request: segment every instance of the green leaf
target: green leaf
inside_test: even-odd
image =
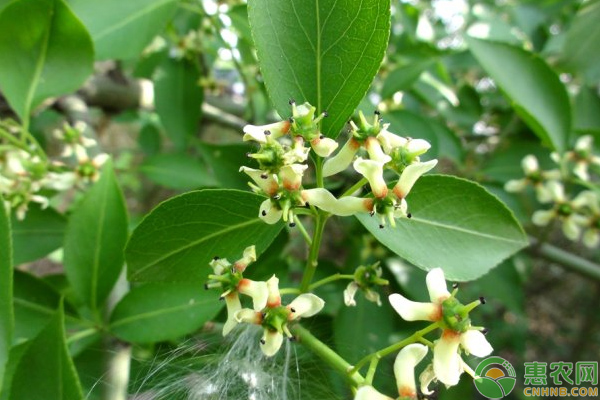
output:
[[[600,79],[600,52],[598,52],[598,44],[600,41],[600,26],[598,22],[600,19],[600,1],[589,1],[580,9],[567,32],[566,38],[563,49],[562,58],[568,66],[583,74],[590,83],[597,83]]]
[[[407,65],[401,66],[391,71],[385,79],[381,92],[382,98],[390,98],[395,92],[408,90],[418,79],[422,72],[423,72],[433,64],[433,60],[425,60],[421,61],[415,61]]]
[[[159,66],[154,80],[155,84],[155,100],[156,110],[167,133],[178,149],[184,149],[188,142],[189,138],[197,133],[201,112],[201,106],[203,98],[203,91],[198,82],[200,75],[198,68],[186,59],[178,60],[167,58]]]
[[[483,68],[506,94],[515,110],[546,145],[562,153],[567,147],[571,126],[570,102],[565,88],[554,71],[539,57],[520,48],[511,45],[471,38],[466,39],[470,50]]]
[[[64,314],[61,306],[43,330],[32,340],[24,351],[13,374],[9,400],[76,400],[84,398],[75,368],[67,350],[64,327]]]
[[[600,130],[600,98],[597,93],[597,91],[592,88],[583,86],[580,90],[579,94],[575,97],[573,110],[574,110],[574,120],[575,129],[580,130]]]
[[[15,341],[20,341],[33,338],[44,328],[56,310],[60,302],[60,294],[54,290],[51,286],[42,280],[30,274],[16,270],[14,274],[14,301],[15,329],[14,333]]]
[[[76,90],[92,72],[93,64],[93,48],[90,36],[83,25],[62,0],[20,0],[10,3],[0,14],[0,55],[0,86],[11,106],[23,121],[27,121],[32,110],[47,98],[67,93]]]
[[[127,238],[128,228],[128,220],[124,200],[112,169],[112,162],[108,161],[102,171],[100,179],[87,193],[70,216],[65,235],[64,256],[65,272],[77,296],[94,310],[98,309],[109,294],[121,271],[124,259],[123,252]]]
[[[96,51],[96,58],[101,60],[113,58],[118,59],[135,59],[157,34],[161,31],[175,11],[178,0],[130,0],[126,1],[116,0],[91,1],[87,0],[68,0],[72,8],[85,24],[89,30],[93,39]]]
[[[25,219],[21,221],[13,216],[12,221],[13,228],[12,232],[14,251],[14,264],[17,265],[36,260],[48,254],[62,246],[66,224],[66,219],[54,209],[50,208],[42,209],[39,205],[31,204],[26,215]]]
[[[336,137],[367,91],[382,61],[387,45],[390,29],[390,0],[249,0],[248,5],[249,19],[258,54],[259,62],[264,79],[275,108],[282,117],[290,116],[289,98],[293,98],[300,103],[307,101],[317,108],[317,113],[327,110],[330,116],[322,122],[322,132],[329,137]]]
[[[195,158],[184,154],[160,154],[155,156],[147,158],[140,167],[140,170],[150,179],[157,184],[174,189],[185,190],[209,186],[219,186],[213,177],[209,175],[205,166]]]
[[[149,283],[131,290],[117,305],[110,318],[110,330],[118,337],[126,341],[138,343],[149,343],[175,339],[193,332],[217,315],[224,304],[218,300],[219,293],[205,290],[197,283],[164,283]]]
[[[7,214],[2,197],[0,195],[0,297],[0,390],[1,392],[6,363],[7,363],[12,342],[14,325],[13,304],[13,275],[12,248],[10,228],[10,221]]]
[[[461,281],[472,280],[482,275],[528,244],[527,239],[522,229],[512,214],[504,204],[476,183],[449,176],[434,175],[420,178],[406,199],[413,218],[397,220],[396,229],[388,226],[383,229],[378,228],[379,222],[367,214],[358,215],[359,221],[383,244],[397,254],[425,271],[440,266],[445,272],[448,280]]]
[[[258,216],[259,205],[265,198],[252,193],[233,190],[206,189],[187,193],[162,203],[149,214],[135,230],[127,246],[126,253],[129,279],[133,281],[154,281],[205,282],[210,269],[207,264],[215,256],[226,257],[233,261],[240,257],[247,246],[256,245],[257,254],[263,253],[282,228],[283,224],[267,225]]]
[[[437,158],[440,150],[438,143],[436,132],[429,123],[427,119],[416,113],[403,110],[398,110],[384,114],[384,119],[390,123],[389,130],[402,136],[424,139],[428,141],[432,146],[430,150],[420,158],[426,160]]]
[[[211,168],[213,174],[216,179],[223,187],[239,189],[247,189],[249,180],[247,175],[239,171],[240,166],[247,162],[247,153],[253,149],[247,143],[225,144],[221,145],[217,144],[201,143],[199,147],[203,157]]]

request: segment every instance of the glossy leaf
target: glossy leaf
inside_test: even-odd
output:
[[[20,341],[33,338],[45,327],[57,308],[60,302],[60,294],[44,281],[30,274],[16,270],[14,276],[14,299],[15,321],[15,340]]]
[[[460,281],[472,280],[484,274],[504,260],[528,244],[526,236],[515,218],[506,206],[476,183],[454,177],[437,175],[421,177],[417,182],[407,198],[412,218],[397,220],[396,228],[387,226],[383,229],[379,228],[377,219],[366,214],[358,214],[358,219],[379,241],[404,259],[425,270],[441,267],[449,280]]]
[[[155,98],[156,110],[167,133],[178,149],[184,149],[190,137],[194,135],[198,129],[201,112],[201,107],[203,96],[203,91],[198,82],[200,74],[197,68],[190,62],[184,59],[178,60],[166,58],[161,64],[156,72],[155,83]]]
[[[99,308],[110,292],[119,275],[122,268],[124,259],[123,252],[127,238],[128,227],[127,214],[123,197],[112,169],[112,164],[109,160],[102,171],[101,177],[87,193],[70,216],[65,236],[64,255],[64,263],[67,276],[77,296],[94,310]]]
[[[93,47],[89,33],[68,7],[62,0],[21,0],[10,3],[0,14],[0,55],[0,86],[11,106],[22,120],[27,120],[33,109],[46,99],[76,90],[92,72],[93,62]]]
[[[59,309],[50,320],[44,329],[30,342],[22,355],[13,373],[9,400],[75,400],[84,399],[78,377],[67,349],[65,335],[63,310]]]
[[[12,342],[14,325],[13,304],[13,275],[12,248],[10,228],[10,221],[1,196],[0,197],[0,392],[2,388],[5,368],[8,359]]]
[[[208,172],[206,167],[197,159],[185,154],[160,154],[146,159],[139,169],[151,180],[156,183],[172,189],[186,190],[209,186],[218,186],[217,182]]]
[[[81,0],[69,0],[70,5],[85,24],[90,32],[94,42],[97,59],[132,59],[138,56],[156,35],[161,31],[175,11],[178,0],[130,0],[126,1],[114,0],[95,1]]]
[[[571,120],[570,103],[565,87],[560,81],[557,74],[540,58],[520,48],[507,44],[471,38],[467,38],[467,43],[471,52],[479,62],[483,68],[506,94],[515,110],[546,145],[560,152],[564,151],[567,145],[571,128]]]
[[[323,121],[322,132],[329,137],[336,137],[367,91],[382,61],[388,42],[390,27],[390,0],[384,0],[249,0],[248,5],[249,19],[258,54],[259,62],[264,79],[275,108],[282,117],[289,117],[291,112],[288,102],[291,97],[301,103],[307,101],[317,108],[317,112],[328,111],[330,117]]]
[[[138,343],[149,343],[175,339],[199,329],[204,323],[212,319],[219,312],[223,305],[218,298],[220,293],[204,289],[200,283],[184,283],[149,283],[131,290],[117,305],[111,316],[110,323],[110,331],[123,340]]]
[[[207,274],[211,271],[207,263],[215,256],[225,257],[233,261],[240,257],[247,246],[254,244],[258,255],[262,253],[270,244],[282,228],[282,223],[268,225],[258,218],[259,205],[265,198],[252,193],[233,190],[206,189],[187,193],[171,199],[161,204],[150,213],[134,231],[126,249],[126,256],[129,278],[133,281],[154,281],[205,282]]]
[[[567,32],[566,39],[564,44],[562,57],[568,66],[581,73],[585,76],[590,83],[597,83],[600,79],[600,54],[598,51],[598,44],[600,41],[600,26],[598,22],[600,19],[600,2],[596,1],[589,1],[580,9]]]
[[[38,204],[31,204],[24,220],[20,221],[16,218],[12,217],[12,224],[13,228],[12,232],[14,251],[14,264],[17,265],[36,260],[48,254],[62,246],[66,224],[66,219],[54,209],[50,208],[42,209]]]

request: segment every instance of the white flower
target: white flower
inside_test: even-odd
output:
[[[394,400],[387,396],[382,394],[375,389],[371,385],[360,386],[353,400]]]
[[[243,131],[244,132],[243,141],[255,141],[263,144],[267,142],[267,136],[271,136],[272,139],[276,139],[283,136],[288,133],[291,126],[291,122],[284,120],[279,122],[271,124],[260,126],[248,125],[244,126]]]
[[[463,348],[467,354],[472,354],[478,357],[484,357],[490,354],[493,350],[491,346],[480,331],[476,330],[468,330],[464,333],[460,333],[449,329],[445,329],[440,339],[435,343],[434,348],[433,368],[437,380],[445,384],[450,386],[458,384],[460,376],[465,369],[465,365],[460,356],[459,351],[459,346]]]
[[[420,162],[414,163],[406,167],[402,173],[398,181],[393,190],[395,195],[400,199],[406,198],[417,180],[424,174],[434,168],[437,164],[437,160],[435,159],[425,162]]]
[[[437,268],[430,271],[427,275],[426,282],[431,302],[429,303],[414,302],[399,294],[393,294],[389,296],[389,301],[392,306],[404,320],[409,321],[425,320],[428,321],[439,321],[442,317],[442,303],[452,295],[447,291],[444,274],[442,268]]]
[[[378,198],[382,198],[387,196],[388,190],[387,185],[383,176],[383,163],[378,161],[366,159],[359,157],[354,161],[353,165],[354,169],[368,180],[374,196]]]
[[[275,194],[279,188],[279,183],[276,175],[257,169],[250,168],[245,166],[243,166],[238,170],[247,174],[266,195],[271,196]]]
[[[427,354],[428,350],[427,346],[420,344],[412,343],[401,349],[395,360],[394,367],[394,373],[400,398],[405,399],[417,399],[417,392],[415,380],[415,368]]]
[[[352,162],[356,154],[361,146],[359,142],[354,138],[350,138],[344,145],[336,155],[326,160],[323,166],[323,176],[326,177],[334,175],[346,169]]]
[[[265,199],[261,204],[259,208],[259,216],[262,220],[268,224],[275,224],[281,219],[283,215],[283,211],[276,206],[270,199]]]
[[[323,188],[314,188],[314,189],[301,190],[301,196],[305,202],[332,214],[340,216],[348,216],[353,215],[359,212],[370,212],[373,208],[373,201],[372,199],[347,196],[337,199],[327,190]]]
[[[355,296],[359,288],[358,284],[354,281],[351,281],[347,286],[343,293],[344,301],[345,305],[348,306],[356,306]]]

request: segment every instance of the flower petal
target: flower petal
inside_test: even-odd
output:
[[[242,272],[246,269],[248,265],[257,260],[255,246],[251,245],[244,250],[242,258],[234,263],[234,267],[237,271]]]
[[[424,358],[428,351],[427,346],[420,344],[412,343],[401,349],[394,362],[394,373],[400,397],[402,398],[406,397],[416,399],[417,397],[417,392],[415,380],[415,366]]]
[[[357,152],[360,147],[360,143],[355,140],[354,138],[350,138],[335,156],[330,158],[324,163],[323,170],[323,176],[326,177],[334,175],[346,169],[352,162]]]
[[[266,200],[262,202],[259,211],[259,216],[262,220],[268,224],[274,224],[278,222],[282,218],[283,212],[279,208],[274,207],[270,199],[266,199]]]
[[[493,349],[485,337],[483,333],[477,330],[468,330],[460,335],[460,343],[462,347],[468,354],[472,354],[478,357],[484,357],[490,354],[493,350]]]
[[[250,168],[245,166],[243,166],[238,170],[247,174],[256,184],[259,188],[269,196],[271,196],[276,193],[279,188],[279,184],[277,180],[275,175],[267,173],[267,172],[257,169]]]
[[[283,341],[283,335],[276,331],[272,331],[265,329],[263,336],[261,340],[261,349],[264,354],[268,357],[270,357],[276,354],[280,348]]]
[[[222,334],[225,336],[236,326],[238,322],[236,318],[236,314],[242,309],[241,303],[239,297],[237,293],[233,292],[225,296],[225,300],[227,309],[227,320],[224,325]]]
[[[407,139],[401,136],[395,134],[386,130],[389,124],[385,124],[383,129],[377,136],[377,138],[384,150],[388,154],[396,148],[400,147],[404,147],[407,143]]]
[[[504,188],[507,192],[515,193],[522,192],[526,188],[528,181],[529,180],[523,179],[520,179],[516,180],[509,180],[509,181],[505,183]]]
[[[344,298],[344,302],[346,306],[356,306],[356,302],[354,298],[358,288],[357,282],[351,281],[346,288],[343,293]]]
[[[411,301],[399,294],[393,294],[389,296],[389,302],[398,314],[406,321],[416,321],[420,320],[433,321],[441,320],[442,314],[441,306],[437,304],[416,302]]]
[[[244,308],[235,312],[234,316],[235,320],[239,323],[261,324],[263,318],[262,313],[248,308]]]
[[[420,383],[420,390],[423,395],[428,396],[435,392],[429,389],[429,385],[434,381],[435,377],[435,373],[433,368],[433,364],[429,364],[421,374],[419,377]]]
[[[382,394],[372,387],[372,386],[361,386],[355,395],[354,400],[394,400],[387,396]]]
[[[268,135],[265,135],[265,131],[268,131],[273,139],[276,139],[284,135],[288,132],[291,125],[289,121],[285,120],[276,123],[260,126],[248,125],[244,126],[243,131],[245,133],[243,137],[243,141],[256,141],[260,143],[266,143]]]
[[[440,304],[452,295],[448,292],[445,278],[443,270],[440,268],[436,268],[430,271],[429,271],[426,277],[426,283],[431,301],[436,304]]]
[[[304,171],[309,167],[305,164],[292,164],[283,166],[280,170],[280,176],[282,180],[282,184],[286,189],[291,191],[296,190],[300,187],[302,183],[302,179]]]
[[[458,349],[460,342],[460,333],[448,329],[443,332],[442,336],[435,344],[433,352],[434,352],[433,365],[435,374],[438,380],[446,385],[450,386],[458,384],[462,371]]]
[[[594,248],[600,244],[600,235],[597,229],[589,228],[591,229],[586,230],[583,236],[583,242],[586,247],[590,248]]]
[[[551,210],[538,210],[534,212],[532,216],[532,223],[538,226],[547,226],[550,222],[555,216],[555,213],[553,209],[549,209]]]
[[[369,159],[385,164],[391,160],[390,156],[384,153],[378,140],[374,137],[368,137],[365,142],[365,147],[369,155]]]
[[[432,169],[438,164],[436,159],[425,162],[420,162],[414,163],[406,167],[402,173],[398,182],[393,190],[397,197],[401,199],[406,197],[408,195],[414,184],[418,179],[421,176]]]
[[[319,297],[311,293],[304,293],[295,298],[287,307],[291,312],[290,316],[288,318],[293,321],[302,317],[310,317],[318,313],[324,306],[325,302]]]
[[[338,144],[335,140],[322,136],[320,136],[310,141],[312,147],[316,154],[322,157],[327,157],[333,153],[338,146]]]
[[[281,306],[281,297],[278,286],[280,280],[274,275],[265,283],[267,284],[268,292],[267,306],[271,308]]]
[[[243,278],[239,283],[237,287],[238,292],[252,297],[253,301],[253,307],[255,311],[259,311],[265,308],[269,294],[267,283],[258,281],[253,281],[249,279]]]
[[[539,171],[539,166],[537,158],[533,155],[527,155],[522,159],[521,164],[523,170],[526,176],[528,176]]]
[[[409,139],[405,146],[409,157],[414,158],[427,152],[431,148],[431,144],[427,141],[423,139]]]
[[[377,161],[364,159],[359,157],[354,161],[353,165],[354,169],[368,180],[372,191],[375,197],[382,198],[386,196],[388,192],[387,185],[383,177],[383,163]]]
[[[372,210],[372,199],[366,199],[349,196],[344,197],[338,200],[327,190],[323,188],[316,188],[312,189],[304,190],[300,193],[304,201],[334,215],[343,216],[348,216],[353,215],[359,212],[366,212]]]

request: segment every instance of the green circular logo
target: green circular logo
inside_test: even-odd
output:
[[[490,399],[501,399],[508,395],[514,389],[516,382],[516,374],[512,365],[506,360],[500,357],[492,356],[480,362],[475,370],[475,374],[480,378],[473,380],[477,390],[484,396]]]

